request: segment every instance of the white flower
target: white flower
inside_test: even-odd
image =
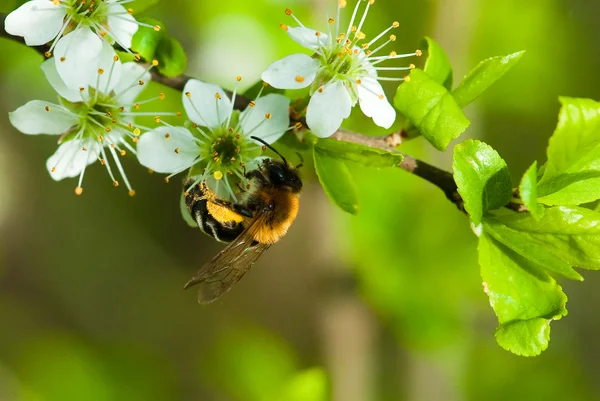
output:
[[[137,145],[138,158],[141,164],[157,172],[170,174],[166,179],[191,168],[189,176],[196,182],[186,190],[202,182],[206,183],[221,198],[237,200],[228,177],[233,176],[236,180],[245,181],[244,174],[247,168],[251,169],[260,159],[262,144],[250,138],[257,137],[270,144],[276,141],[289,129],[289,99],[281,95],[271,94],[256,98],[241,114],[233,109],[237,88],[233,91],[233,100],[230,100],[223,89],[216,85],[202,82],[198,80],[189,80],[184,88],[183,103],[188,116],[193,123],[191,127],[194,133],[185,127],[164,126],[148,132],[141,137]]]
[[[50,57],[54,51],[57,72],[69,88],[85,86],[94,75],[99,55],[102,49],[103,38],[118,44],[127,51],[131,47],[132,39],[139,25],[149,26],[139,22],[131,15],[132,11],[122,6],[131,0],[30,0],[9,14],[5,20],[5,30],[12,35],[24,37],[26,44],[30,46],[38,46],[53,42],[45,56]]]
[[[80,176],[75,193],[80,195],[83,191],[82,183],[86,167],[98,160],[105,166],[114,185],[118,187],[119,183],[115,178],[107,156],[109,152],[131,196],[135,193],[132,189],[117,155],[125,156],[127,148],[134,153],[136,152],[126,140],[127,136],[135,142],[143,127],[134,125],[133,119],[135,115],[157,115],[153,113],[138,113],[130,109],[137,110],[141,104],[152,100],[133,103],[150,78],[148,70],[133,62],[121,63],[110,44],[104,42],[96,75],[87,85],[78,89],[68,89],[59,76],[53,60],[47,60],[42,63],[42,68],[48,80],[60,97],[59,104],[38,100],[33,100],[9,114],[10,123],[23,133],[30,135],[47,134],[60,136],[58,150],[47,160],[47,168],[52,178],[58,180],[69,177]]]
[[[272,63],[262,75],[264,81],[276,88],[285,89],[301,89],[311,85],[310,92],[311,96],[306,113],[306,121],[313,133],[319,137],[327,137],[336,132],[343,120],[349,116],[352,108],[359,101],[361,109],[366,116],[371,117],[378,126],[389,128],[394,122],[396,115],[395,111],[386,98],[379,81],[386,80],[402,81],[406,78],[378,77],[378,71],[393,71],[410,70],[414,65],[406,67],[375,67],[379,64],[387,60],[413,56],[422,54],[418,50],[414,53],[400,55],[393,51],[387,55],[375,55],[388,44],[396,39],[395,35],[390,35],[389,39],[371,51],[370,48],[392,29],[398,27],[397,21],[367,43],[359,43],[365,39],[365,34],[361,31],[373,0],[358,0],[348,27],[344,33],[339,31],[340,10],[346,6],[346,0],[338,0],[337,23],[332,17],[328,19],[329,33],[320,32],[306,27],[287,9],[286,14],[293,17],[300,26],[296,27],[281,26],[293,40],[315,53],[312,57],[305,54],[294,54]],[[367,3],[358,26],[354,25],[361,3]],[[335,22],[335,32],[331,27]]]

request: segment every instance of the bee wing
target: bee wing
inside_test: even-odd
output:
[[[256,217],[240,234],[209,262],[200,269],[197,274],[193,277],[185,284],[184,290],[194,285],[200,285],[198,292],[198,299],[199,303],[210,303],[218,298],[230,289],[232,285],[239,281],[266,249],[270,248],[270,244],[258,243],[253,245],[255,234],[265,222],[268,217],[269,212],[263,212]]]

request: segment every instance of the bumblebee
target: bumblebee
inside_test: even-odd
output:
[[[246,173],[245,177],[249,180],[249,185],[242,193],[240,203],[234,203],[220,199],[203,184],[196,186],[185,195],[187,208],[202,230],[219,241],[229,243],[224,249],[205,265],[185,284],[184,289],[199,284],[198,301],[203,304],[212,302],[229,290],[233,284],[240,280],[258,258],[273,244],[284,236],[295,219],[299,208],[299,194],[302,188],[302,183],[298,171],[299,166],[291,166],[283,156],[268,144],[257,137],[252,137],[278,154],[282,161],[266,159],[259,168]]]

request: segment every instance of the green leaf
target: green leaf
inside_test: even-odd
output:
[[[547,348],[549,337],[549,321],[558,320],[567,313],[566,307],[567,298],[554,279],[547,274],[534,263],[524,258],[483,232],[480,238],[479,245],[479,260],[484,288],[490,300],[490,304],[498,318],[499,326],[496,332],[497,342],[505,349],[518,355],[529,356],[537,355]],[[540,320],[545,321],[545,325],[540,324]]]
[[[135,15],[136,14],[144,10],[157,3],[158,3],[159,0],[135,0],[130,3],[126,6],[133,10]],[[139,21],[139,18],[135,18],[138,19]]]
[[[473,69],[467,75],[452,93],[457,104],[462,108],[469,104],[513,67],[520,59],[525,51],[521,51],[509,55],[493,57],[482,61]]]
[[[425,37],[422,42],[421,47],[429,53],[423,69],[425,72],[437,82],[443,85],[446,89],[451,90],[453,81],[452,70],[448,56],[446,54],[439,44],[429,37]]]
[[[485,212],[502,207],[512,200],[512,181],[506,163],[492,147],[480,141],[474,140],[468,140],[454,147],[454,160],[453,164],[454,178],[458,187],[458,191],[464,202],[464,206],[474,224],[479,225]]]
[[[402,154],[388,152],[382,149],[378,149],[355,143],[340,141],[332,139],[320,139],[315,146],[316,151],[320,153],[334,158],[357,163],[363,166],[380,168],[391,167],[396,167],[402,162],[403,158]]]
[[[187,56],[181,44],[175,39],[167,35],[160,43],[156,50],[156,55],[155,55],[159,62],[159,64],[157,68],[160,73],[168,77],[178,76],[185,71],[187,64]]]
[[[467,129],[470,123],[450,93],[440,84],[423,71],[419,69],[413,69],[408,80],[399,86],[394,99],[394,105],[421,133],[433,146],[442,151],[446,149],[450,142],[455,139]]]
[[[536,242],[521,232],[509,228],[497,220],[490,218],[485,218],[483,224],[483,230],[492,237],[512,250],[521,256],[552,272],[559,274],[569,279],[582,281],[583,279],[571,266],[570,264],[554,253],[551,247],[546,244]]]
[[[277,399],[277,401],[327,401],[329,392],[328,387],[328,380],[326,372],[321,368],[312,368],[298,373],[284,385],[281,395]]]
[[[523,241],[531,241],[543,246],[572,266],[585,269],[600,270],[600,217],[600,213],[586,208],[561,206],[546,208],[544,215],[537,222],[527,213],[516,213],[506,210],[499,210],[485,218],[488,223],[495,220],[513,230],[518,232]]]
[[[356,187],[348,168],[344,162],[322,153],[316,148],[314,150],[314,157],[315,169],[320,182],[325,192],[332,202],[345,211],[352,214],[356,214],[359,208],[358,203],[358,199]]]
[[[544,212],[543,206],[537,203],[537,161],[535,161],[527,170],[523,176],[520,183],[519,188],[520,197],[524,204],[528,209],[534,219],[539,220]]]
[[[535,356],[546,350],[549,344],[550,336],[550,324],[551,320],[543,318],[535,318],[524,321],[520,320],[501,325],[496,330],[495,337],[499,345],[505,349],[518,355],[527,356]]]
[[[547,152],[548,161],[545,166],[544,174],[538,185],[538,202],[550,205],[576,205],[600,199],[600,103],[587,99],[560,97],[562,105],[556,130],[550,140]]]
[[[198,228],[198,224],[191,215],[187,207],[185,197],[183,193],[183,191],[180,197],[180,211],[184,221],[191,227]]]
[[[164,24],[157,20],[149,18],[140,18],[139,21],[153,26],[159,26],[162,28],[158,31],[150,27],[140,26],[132,39],[132,44],[131,48],[134,52],[139,54],[145,60],[150,61],[155,58],[156,51],[159,45],[166,35],[166,30]]]

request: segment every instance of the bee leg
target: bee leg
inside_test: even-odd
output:
[[[268,181],[260,170],[253,170],[245,174],[245,177],[251,180],[253,179],[258,181],[260,184],[267,185]]]
[[[241,204],[234,203],[220,199],[214,199],[212,202],[216,204],[227,208],[243,216],[248,217],[253,217],[253,215],[252,211],[245,206]]]

